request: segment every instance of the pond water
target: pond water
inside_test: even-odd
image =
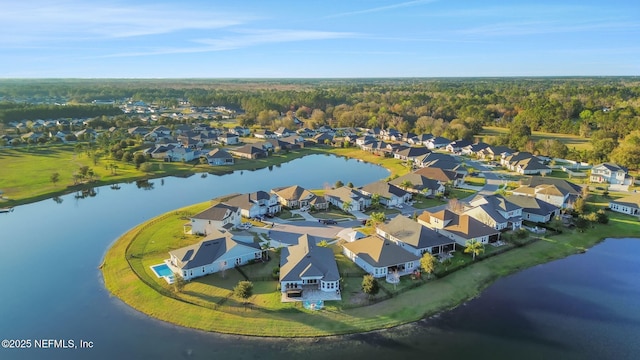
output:
[[[388,171],[377,166],[332,156],[313,155],[271,168],[216,176],[154,179],[150,184],[120,184],[118,191],[104,186],[86,194],[73,194],[16,208],[14,212],[0,215],[0,273],[2,277],[0,292],[0,339],[55,339],[93,342],[93,349],[0,349],[0,359],[147,359],[280,359],[304,356],[309,359],[346,358],[388,359],[395,356],[455,358],[533,358],[632,359],[639,351],[640,315],[637,304],[640,299],[640,240],[608,240],[584,254],[530,269],[498,281],[478,298],[454,310],[418,323],[380,332],[318,339],[290,340],[238,337],[190,330],[152,319],[128,307],[106,291],[98,266],[109,245],[120,235],[137,224],[169,210],[233,192],[247,192],[294,184],[310,188],[321,188],[338,180],[359,186],[388,176]]]

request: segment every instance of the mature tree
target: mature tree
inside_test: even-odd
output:
[[[173,276],[174,280],[172,284],[173,286],[173,290],[176,292],[181,292],[184,287],[186,283],[186,282],[183,277],[179,274],[175,272],[174,271]]]
[[[422,257],[420,261],[421,266],[422,270],[428,274],[428,278],[430,278],[435,269],[436,261],[435,257],[430,253],[429,252],[425,252]]]
[[[632,169],[636,169],[640,168],[640,130],[636,130],[627,135],[616,149],[614,149],[610,156],[611,160],[618,164]]]
[[[573,218],[573,223],[578,231],[583,232],[589,225],[589,221],[585,218],[582,216],[577,216]]]
[[[335,188],[338,188],[344,186],[344,184],[341,180],[337,180],[339,181],[336,181],[335,186],[334,184]]]
[[[354,184],[352,182],[348,182],[347,185],[347,187],[352,188],[354,187]]]
[[[474,262],[476,257],[478,255],[479,255],[484,252],[484,244],[481,243],[474,239],[466,241],[465,246],[464,253],[471,253],[473,257]]]
[[[582,197],[578,197],[574,203],[573,206],[573,211],[578,214],[582,215],[585,211],[586,205],[585,199]]]
[[[249,281],[240,281],[233,289],[233,295],[241,299],[245,302],[253,295],[253,283]]]
[[[322,247],[329,247],[330,245],[327,240],[320,240],[322,241],[318,242],[317,246]]]
[[[379,285],[377,279],[373,277],[373,275],[368,274],[363,277],[362,286],[362,288],[363,292],[371,297],[376,295],[379,291]]]
[[[50,175],[50,181],[55,185],[60,179],[60,174],[57,172],[55,172]]]
[[[148,173],[152,172],[153,168],[153,164],[148,162],[145,162],[141,164],[139,168],[140,170],[146,173]]]
[[[378,194],[372,194],[371,199],[371,204],[372,208],[377,209],[380,205],[380,195]]]
[[[144,154],[140,153],[136,153],[133,158],[134,163],[137,169],[138,168],[139,168],[141,164],[145,162],[146,161],[146,157]]]

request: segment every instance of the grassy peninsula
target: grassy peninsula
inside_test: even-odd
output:
[[[516,247],[504,253],[479,261],[441,278],[429,280],[419,286],[397,294],[389,299],[369,305],[367,301],[358,303],[356,299],[362,277],[344,277],[343,301],[329,304],[322,311],[307,311],[298,304],[281,304],[276,281],[267,279],[275,260],[265,264],[250,265],[243,269],[251,279],[256,279],[250,307],[243,305],[232,296],[232,289],[242,277],[235,269],[222,274],[217,273],[192,281],[181,292],[174,292],[170,286],[152,274],[148,267],[167,257],[167,251],[198,241],[196,237],[182,234],[181,225],[189,215],[205,208],[208,204],[202,203],[164,214],[132,229],[120,238],[106,254],[102,268],[107,289],[132,307],[152,317],[182,326],[213,332],[257,336],[284,337],[311,337],[355,333],[387,328],[415,321],[456,306],[476,296],[491,283],[501,277],[535,265],[583,252],[607,237],[632,237],[640,234],[640,223],[636,218],[611,212],[609,224],[595,224],[584,232],[568,229],[559,235],[539,238],[522,247]],[[340,272],[352,273],[356,268],[334,248]],[[601,206],[602,196],[596,195],[591,198],[590,206]],[[408,278],[398,286],[412,287]],[[387,288],[381,293],[392,293],[392,288]]]

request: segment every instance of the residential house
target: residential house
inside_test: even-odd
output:
[[[313,206],[317,209],[326,209],[328,206],[324,198],[320,197],[309,191],[297,185],[275,188],[270,191],[277,196],[279,203],[283,206],[290,208],[300,208],[308,206]]]
[[[423,157],[432,152],[424,147],[409,147],[403,146],[396,149],[393,154],[395,159],[399,159],[405,161],[409,161],[414,162],[418,158]]]
[[[463,155],[472,156],[478,156],[478,155],[481,151],[490,147],[490,145],[482,142],[478,142],[478,143],[471,144],[461,148],[460,153]]]
[[[469,205],[464,213],[471,216],[475,219],[498,230],[516,230],[522,227],[522,207],[516,204],[510,202],[500,195],[478,195],[469,201]]]
[[[304,137],[311,137],[315,135],[317,133],[313,130],[311,129],[304,127],[306,128],[302,128],[296,131],[297,134]]]
[[[424,253],[437,254],[444,253],[455,250],[455,241],[447,237],[404,216],[396,216],[387,223],[379,224],[376,228],[376,232],[379,236],[392,242],[415,255],[421,257]]]
[[[464,182],[464,177],[455,172],[456,171],[442,169],[437,167],[427,167],[418,169],[413,173],[423,176],[427,178],[436,180],[443,184],[449,184],[453,186],[458,186]]]
[[[428,140],[433,138],[433,135],[429,134],[420,134],[408,139],[407,142],[412,145],[417,145],[426,146],[426,144]]]
[[[402,137],[400,132],[394,129],[384,129],[380,130],[380,137],[385,140],[390,141],[402,140],[401,139]]]
[[[427,140],[425,145],[428,149],[432,150],[435,149],[439,149],[445,147],[452,141],[448,139],[443,137],[434,137]]]
[[[132,136],[138,135],[142,136],[146,135],[149,131],[148,128],[138,127],[132,127],[127,130],[128,134]]]
[[[296,132],[292,130],[290,130],[284,127],[281,127],[274,131],[274,134],[278,137],[287,137],[289,136],[296,135]]]
[[[523,185],[513,191],[513,195],[523,195],[537,198],[560,208],[572,208],[575,201],[582,193],[582,187],[578,185],[562,179],[536,176],[533,176],[529,179],[524,181]]]
[[[378,155],[382,155],[385,156],[391,153],[391,151],[388,147],[389,144],[383,141],[375,141],[367,143],[366,143],[361,146],[361,149],[365,151],[371,152]]]
[[[277,137],[277,135],[273,132],[269,130],[259,130],[255,132],[254,133],[254,137],[262,139],[272,139]]]
[[[404,189],[409,192],[421,194],[425,196],[435,196],[444,194],[445,188],[444,183],[416,173],[410,173],[392,180],[390,183],[401,188],[406,184],[410,184],[410,186]]]
[[[228,230],[233,228],[240,224],[241,220],[241,212],[240,208],[222,203],[218,203],[191,217],[189,223],[185,224],[184,229],[186,233],[197,234],[208,234],[223,230],[223,229]]]
[[[169,252],[170,259],[164,261],[173,272],[179,275],[186,280],[192,279],[246,264],[252,261],[261,259],[263,255],[263,251],[258,243],[247,243],[235,240],[232,238],[231,234],[224,234],[218,231],[215,231],[198,243],[174,250]]]
[[[532,154],[527,152],[517,152],[501,159],[501,165],[512,171],[525,175],[534,175],[538,174],[542,175],[549,174],[552,170],[547,166],[543,164],[541,160]]]
[[[229,132],[236,134],[241,137],[245,137],[250,135],[251,131],[249,128],[240,126],[236,126],[236,127],[229,129]]]
[[[476,241],[483,244],[492,243],[498,241],[500,237],[500,232],[492,227],[488,226],[466,214],[458,214],[446,209],[433,213],[425,210],[418,218],[418,222],[423,225],[433,229],[455,241],[458,245],[465,246],[468,241]]]
[[[268,152],[264,150],[262,146],[258,146],[257,144],[247,144],[235,149],[229,149],[228,152],[233,155],[243,158],[252,159],[263,158],[268,156]]]
[[[372,275],[376,278],[391,276],[395,273],[399,275],[403,275],[411,273],[419,269],[419,263],[420,257],[410,252],[405,250],[390,240],[384,239],[377,236],[369,236],[364,238],[343,244],[343,254],[366,272]]]
[[[324,133],[334,135],[335,131],[333,128],[327,125],[323,125],[317,129],[316,132],[319,133]]]
[[[361,147],[361,149],[363,145],[372,143],[376,141],[376,138],[373,136],[369,135],[365,135],[360,137],[355,140],[355,144]]]
[[[317,239],[305,233],[299,237],[298,244],[282,248],[280,255],[280,270],[279,279],[281,292],[289,298],[303,298],[309,301],[318,290],[325,294],[320,297],[326,301],[328,293],[332,294],[331,300],[340,300],[340,275],[332,248],[317,246]]]
[[[606,183],[620,185],[633,185],[633,178],[628,174],[628,170],[624,167],[611,163],[603,163],[594,166],[591,170],[590,182],[597,183]]]
[[[190,148],[180,147],[175,147],[168,149],[165,153],[165,161],[171,162],[180,161],[188,162],[193,160],[195,158],[195,154],[194,150]]]
[[[472,144],[473,143],[469,140],[463,139],[459,140],[456,140],[451,142],[445,146],[445,149],[450,152],[455,153],[460,153],[462,149]]]
[[[226,151],[227,150],[216,148],[207,153],[205,156],[208,164],[212,166],[229,165],[234,165],[234,160],[231,154]]]
[[[310,140],[316,143],[321,145],[325,144],[329,144],[333,143],[333,141],[334,137],[332,133],[323,133],[319,132]]]
[[[356,211],[363,211],[371,205],[371,198],[361,192],[347,186],[343,186],[335,189],[327,190],[324,195],[325,200],[329,203],[339,208],[344,210],[346,205],[344,204],[349,204],[349,212]]]
[[[511,195],[504,198],[509,202],[517,205],[522,208],[522,216],[523,220],[540,223],[546,223],[559,215],[560,211],[558,207],[537,198],[528,196]]]
[[[507,147],[503,146],[490,146],[481,150],[477,153],[478,157],[482,159],[496,160],[504,158],[514,153],[514,151]]]
[[[609,201],[609,205],[610,209],[617,212],[632,215],[640,215],[640,194],[636,193],[635,194],[618,199]]]
[[[239,135],[232,133],[225,133],[218,135],[217,140],[221,143],[227,145],[231,145],[238,144],[239,142]]]
[[[360,192],[370,197],[375,194],[379,196],[381,204],[388,207],[400,206],[405,203],[411,200],[412,194],[409,192],[395,185],[385,181],[377,181],[364,186],[359,189]]]
[[[275,214],[280,212],[281,208],[276,195],[263,191],[258,191],[253,193],[237,195],[237,196],[227,199],[224,203],[231,206],[238,207],[240,210],[241,215],[247,218],[253,218],[262,216],[268,214]]]
[[[144,150],[143,153],[148,156],[155,159],[168,159],[167,152],[168,151],[176,147],[175,145],[171,144],[157,144],[152,147]]]

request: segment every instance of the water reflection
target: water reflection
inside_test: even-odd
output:
[[[64,201],[63,198],[59,197],[60,196],[56,196],[51,199],[55,202],[55,203],[60,204]]]
[[[154,188],[154,183],[146,179],[142,179],[144,180],[138,180],[134,183],[136,183],[137,188],[145,190],[153,190]]]

